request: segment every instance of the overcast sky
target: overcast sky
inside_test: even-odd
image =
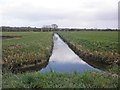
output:
[[[120,0],[0,0],[0,26],[26,26],[37,27],[41,27],[44,25],[49,25],[54,23],[58,25],[59,27],[80,28],[117,28],[118,26],[118,1]]]

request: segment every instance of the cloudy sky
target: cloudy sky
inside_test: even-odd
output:
[[[37,27],[41,27],[44,25],[49,25],[55,23],[60,27],[79,28],[117,28],[118,26],[118,1],[120,0],[0,0],[0,26],[26,26]]]

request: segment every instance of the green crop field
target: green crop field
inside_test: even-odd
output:
[[[82,31],[84,32],[66,32],[68,33],[63,32],[60,34],[68,40],[76,44],[78,44],[82,46],[82,47],[86,49],[90,49],[92,51],[107,52],[119,53],[118,52],[118,32],[101,32],[93,31],[95,32],[89,31],[91,32],[86,31],[88,32]]]
[[[36,62],[46,62],[49,57],[50,54],[51,56],[52,42],[52,33],[42,32],[4,32],[3,31],[2,36],[15,36],[15,38],[3,38],[2,41],[2,54],[3,62],[5,66],[12,69],[13,68],[15,67],[13,66],[22,66],[32,64]]]
[[[84,52],[85,50],[86,52],[84,53],[92,54],[90,55],[95,55],[99,56],[98,55],[102,57],[105,57],[105,55],[110,62],[111,59],[111,62],[117,62],[119,61],[118,57],[119,59],[118,46],[118,32],[110,31],[103,31],[105,32],[101,31],[102,32],[98,31],[82,31],[78,32],[60,32],[59,34],[67,41],[71,43],[77,47],[78,49],[82,49],[80,50]],[[94,58],[95,60],[95,57]]]

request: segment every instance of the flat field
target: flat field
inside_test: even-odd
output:
[[[68,41],[74,42],[72,43],[78,44],[82,46],[82,48],[89,49],[92,51],[107,52],[119,53],[118,52],[118,32],[107,32],[87,31],[86,32],[84,31],[82,32],[70,32],[64,33],[66,32],[61,32],[61,36],[62,34],[64,38],[65,37]]]
[[[102,58],[107,57],[106,61],[107,60],[108,62],[112,61],[110,62],[117,62],[119,61],[118,57],[119,59],[118,44],[118,32],[116,31],[81,31],[79,32],[60,32],[59,34],[67,41],[74,45],[76,46],[74,47],[76,47],[87,54],[91,54],[90,55],[91,58],[94,54],[94,56],[96,55],[96,58],[94,57],[92,58],[95,59],[97,59],[97,57],[101,56],[100,57]]]
[[[3,31],[2,36],[6,36],[6,38],[3,38],[2,41],[2,53],[3,63],[9,68],[13,68],[13,66],[20,66],[32,64],[34,63],[34,64],[38,62],[43,62],[47,61],[48,57],[49,59],[50,52],[52,48],[52,33],[42,32],[4,32]],[[14,38],[10,38],[10,36],[12,37]]]

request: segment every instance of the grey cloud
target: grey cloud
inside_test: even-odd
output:
[[[117,22],[118,18],[118,14],[117,10],[107,10],[105,11],[100,11],[96,13],[96,15],[97,19],[105,21],[103,20],[116,20]]]
[[[83,5],[78,8],[74,7],[74,5],[70,8],[50,8],[41,6],[35,7],[37,6],[32,5],[32,3],[27,4],[27,2],[24,3],[18,3],[14,5],[14,4],[11,5],[7,4],[6,6],[2,6],[4,7],[1,15],[2,15],[3,20],[3,24],[14,25],[12,24],[21,25],[27,25],[38,26],[46,24],[56,23],[60,25],[60,26],[67,27],[104,27],[102,28],[111,27],[116,28],[117,18],[117,9],[116,7],[110,8],[106,6],[108,5],[104,3],[103,4],[104,0],[90,0],[92,1],[85,0],[81,0],[83,1],[82,3]],[[15,0],[13,1],[16,2]],[[105,25],[100,25],[103,24]],[[22,1],[24,2],[24,0]],[[5,1],[4,2],[5,4]],[[73,8],[75,9],[72,9]]]

